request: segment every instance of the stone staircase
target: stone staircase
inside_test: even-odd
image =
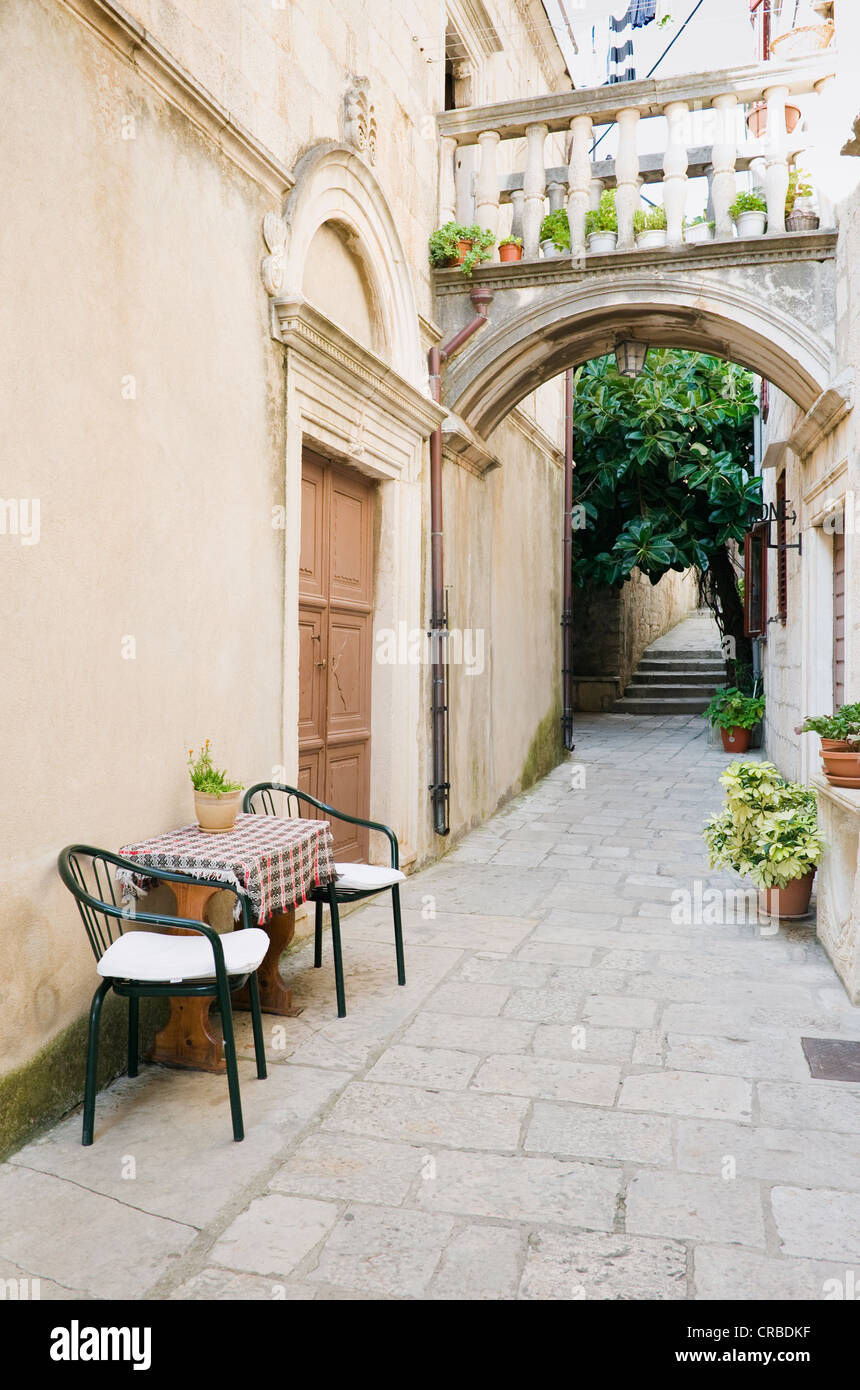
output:
[[[697,714],[704,711],[716,687],[726,683],[725,661],[718,644],[716,627],[706,626],[698,616],[683,622],[647,649],[622,697],[614,702],[611,712],[647,715]]]

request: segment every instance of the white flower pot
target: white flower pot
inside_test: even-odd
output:
[[[651,229],[640,232],[636,239],[636,244],[638,249],[647,249],[657,247],[665,246],[667,241],[667,233],[666,229]]]
[[[617,233],[612,231],[601,231],[591,233],[588,237],[588,251],[595,254],[608,253],[612,252],[616,249],[617,239]]]
[[[695,243],[710,241],[714,239],[714,229],[709,223],[698,223],[686,228],[684,233],[686,242]]]
[[[736,223],[738,236],[742,238],[747,237],[755,237],[763,235],[765,229],[766,213],[761,211],[747,211],[739,214]]]
[[[554,258],[562,256],[565,253],[555,245],[554,241],[551,238],[540,242],[540,247],[542,254],[545,258]]]

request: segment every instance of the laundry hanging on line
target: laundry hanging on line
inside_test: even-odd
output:
[[[644,27],[657,18],[657,0],[631,0],[622,15],[611,15],[609,25],[609,48],[607,68],[609,83],[615,83],[636,80],[636,71],[633,32],[637,29]]]

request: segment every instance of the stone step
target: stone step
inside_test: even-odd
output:
[[[647,649],[643,655],[643,659],[669,658],[674,659],[709,660],[723,662],[725,658],[720,648],[672,648],[652,647]]]
[[[699,686],[682,683],[662,685],[655,685],[635,676],[624,692],[624,698],[659,700],[692,699],[701,701],[704,708],[714,691],[714,686]]]
[[[694,685],[703,685],[711,687],[724,682],[724,672],[707,672],[678,668],[654,670],[648,669],[641,665],[637,669],[633,679],[637,680],[641,678],[651,684],[674,684],[679,682]]]
[[[661,671],[673,672],[678,671],[691,672],[695,671],[725,678],[725,663],[708,660],[693,660],[681,662],[677,658],[663,661],[655,658],[642,658],[637,669],[656,672]]]
[[[636,715],[664,715],[681,714],[690,715],[703,713],[708,703],[707,698],[665,699],[645,699],[624,697],[615,701],[612,707],[612,712]]]

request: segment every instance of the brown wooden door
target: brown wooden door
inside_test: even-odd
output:
[[[833,675],[834,709],[845,703],[845,542],[844,533],[836,531],[833,536]]]
[[[365,478],[307,451],[303,452],[299,624],[300,680],[299,709],[299,786],[349,814],[369,816],[370,756],[370,710],[372,639],[373,525],[374,487]],[[348,861],[367,857],[368,832],[335,822],[332,826],[337,860]]]

